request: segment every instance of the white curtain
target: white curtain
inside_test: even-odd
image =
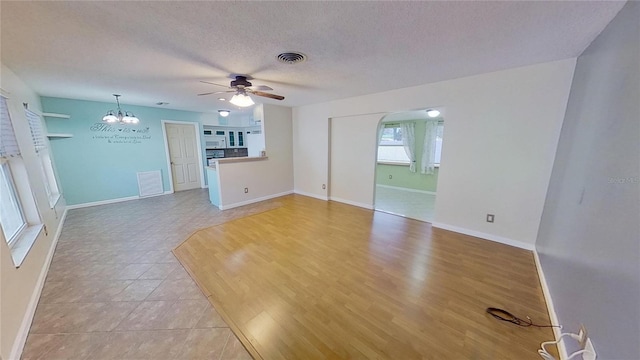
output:
[[[384,123],[380,123],[378,130],[377,137],[377,144],[379,147],[382,138],[385,127],[385,125]]]
[[[401,126],[404,149],[410,161],[410,172],[416,172],[416,167],[415,144],[415,123],[411,122],[402,122]]]
[[[435,170],[435,152],[437,132],[438,122],[437,120],[427,120],[425,124],[425,134],[422,157],[421,162],[421,173],[429,175],[430,174],[434,174]]]

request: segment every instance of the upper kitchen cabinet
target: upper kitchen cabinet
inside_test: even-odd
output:
[[[202,117],[202,125],[221,127],[230,128],[242,128],[250,126],[253,124],[253,109],[243,109],[239,110],[235,109],[231,109],[230,114],[226,117],[222,117],[217,113],[211,113],[207,114]]]

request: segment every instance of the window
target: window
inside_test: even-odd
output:
[[[436,166],[440,166],[441,156],[442,144],[443,140],[444,124],[443,122],[438,122],[436,133],[435,154],[435,162]]]
[[[382,130],[378,150],[378,163],[384,163],[406,165],[410,165],[410,160],[404,148],[402,129],[400,125],[396,123],[394,124],[386,124]],[[444,128],[444,124],[441,120],[437,125],[436,131],[435,152],[435,166],[439,166],[440,162]],[[421,135],[416,130],[416,154],[422,154],[423,141],[424,137],[424,128]]]
[[[5,160],[0,160],[0,197],[2,200],[0,203],[0,221],[5,239],[10,246],[17,240],[27,225],[11,174],[9,163]]]
[[[44,187],[49,200],[50,207],[53,208],[60,197],[59,188],[56,179],[53,165],[42,125],[42,121],[41,117],[32,111],[25,109],[26,115],[28,120],[34,145],[37,153],[40,167],[44,181]]]
[[[13,178],[11,170],[12,162],[16,165],[21,164],[20,151],[15,136],[8,109],[6,98],[0,96],[0,200],[0,223],[5,239],[10,246],[14,244],[21,234],[27,225],[18,194]]]
[[[383,162],[405,164],[409,165],[410,160],[406,153],[403,145],[402,130],[399,124],[390,124],[383,127],[378,148],[378,162]]]

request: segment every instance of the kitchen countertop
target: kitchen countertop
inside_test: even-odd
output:
[[[260,156],[256,157],[255,156],[251,157],[239,157],[219,158],[215,159],[215,161],[221,164],[226,163],[244,162],[251,161],[259,161],[268,159],[268,156]]]

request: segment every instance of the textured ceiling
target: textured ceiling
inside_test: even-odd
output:
[[[254,77],[253,83],[271,86],[275,93],[287,97],[281,102],[260,98],[256,101],[295,106],[372,93],[578,56],[623,6],[625,2],[543,2],[539,1],[473,2],[218,2],[150,1],[131,2],[2,1],[0,5],[1,23],[1,58],[4,63],[41,95],[112,102],[112,93],[120,93],[124,104],[154,106],[157,101],[169,102],[168,108],[202,111],[211,111],[230,107],[215,96],[199,97],[195,94],[219,89],[198,80],[228,84],[230,73],[248,74]],[[278,53],[291,50],[304,52],[310,60],[296,65],[281,64],[274,59]]]

